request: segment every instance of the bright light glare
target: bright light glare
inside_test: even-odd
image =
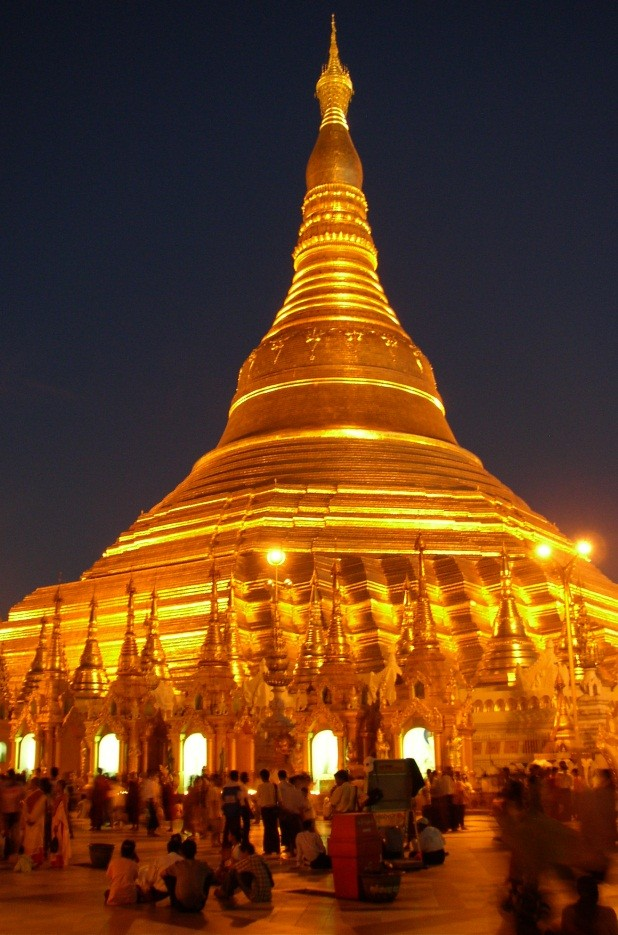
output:
[[[542,543],[536,546],[535,553],[541,558],[549,558],[552,553],[552,549],[550,545],[546,543]]]
[[[286,557],[285,553],[279,548],[275,548],[270,550],[269,550],[266,557],[268,562],[270,566],[278,567],[282,565],[285,561]]]
[[[579,540],[575,546],[577,553],[581,556],[589,556],[592,551],[592,545],[590,541],[586,540]]]

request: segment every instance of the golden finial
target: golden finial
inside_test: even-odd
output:
[[[348,128],[346,117],[350,100],[353,94],[353,87],[348,69],[341,64],[336,36],[335,18],[333,13],[331,20],[331,33],[328,64],[323,67],[321,76],[316,84],[316,96],[319,100],[323,126],[330,123],[338,123]]]

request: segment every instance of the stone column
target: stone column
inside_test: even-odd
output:
[[[237,738],[235,733],[232,731],[228,734],[227,741],[228,764],[227,762],[226,770],[235,769],[237,768]]]

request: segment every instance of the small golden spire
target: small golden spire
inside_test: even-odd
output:
[[[314,567],[310,587],[311,591],[309,620],[305,637],[300,650],[294,673],[294,682],[310,684],[318,673],[323,664],[325,656],[324,629],[317,573]]]
[[[118,662],[117,675],[132,675],[139,674],[141,670],[140,665],[140,660],[135,636],[134,621],[134,597],[136,590],[131,574],[126,590],[128,598],[127,607],[127,620],[125,634]]]
[[[145,621],[147,629],[147,636],[140,655],[140,661],[142,672],[159,680],[168,680],[170,676],[165,653],[161,641],[159,633],[158,610],[158,594],[155,586],[151,594],[151,603],[150,612]]]
[[[529,666],[534,662],[538,655],[533,642],[527,634],[512,591],[512,573],[508,553],[504,545],[500,557],[500,595],[499,608],[494,624],[493,634],[485,646],[484,655],[478,670],[477,681],[478,685],[503,683],[508,684],[509,677],[513,677],[518,666]]]
[[[105,694],[109,684],[109,680],[103,662],[97,638],[97,601],[94,592],[90,604],[90,610],[86,641],[79,665],[75,671],[72,684],[72,690],[79,696],[89,698],[98,698]]]
[[[319,100],[322,118],[322,126],[331,123],[342,124],[347,130],[348,126],[346,118],[350,100],[354,92],[348,69],[341,64],[336,36],[335,18],[333,13],[331,21],[331,34],[328,64],[323,67],[321,76],[316,84],[316,96]]]

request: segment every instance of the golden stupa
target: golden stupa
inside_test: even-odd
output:
[[[348,129],[347,114],[354,87],[347,69],[341,64],[333,21],[329,57],[315,88],[322,120],[306,173],[307,185],[290,289],[268,332],[241,368],[224,435],[169,495],[137,519],[78,581],[40,588],[12,608],[1,638],[10,755],[17,761],[20,738],[34,731],[39,762],[57,759],[69,768],[95,768],[97,742],[112,729],[123,738],[122,767],[142,767],[170,747],[174,764],[182,764],[182,739],[195,729],[209,738],[209,765],[228,763],[251,769],[275,751],[278,760],[311,769],[311,738],[329,727],[339,739],[339,761],[354,764],[370,753],[401,754],[405,730],[419,725],[439,735],[436,757],[470,768],[529,758],[554,739],[555,673],[569,664],[575,680],[566,698],[576,706],[603,656],[609,669],[618,636],[618,588],[590,563],[574,559],[574,544],[487,471],[476,456],[456,443],[428,360],[403,329],[382,288],[363,190],[363,169]],[[595,744],[613,716],[613,691],[606,677],[603,712],[598,691],[594,726],[575,712],[572,745]],[[41,618],[53,620],[55,670],[49,672],[48,630]],[[544,715],[536,721],[506,715],[525,711],[527,702]],[[553,547],[554,560],[543,563],[534,550],[542,542]],[[282,549],[281,565],[268,564],[268,552]],[[46,705],[39,687],[61,698]],[[576,629],[584,614],[587,634]]]

